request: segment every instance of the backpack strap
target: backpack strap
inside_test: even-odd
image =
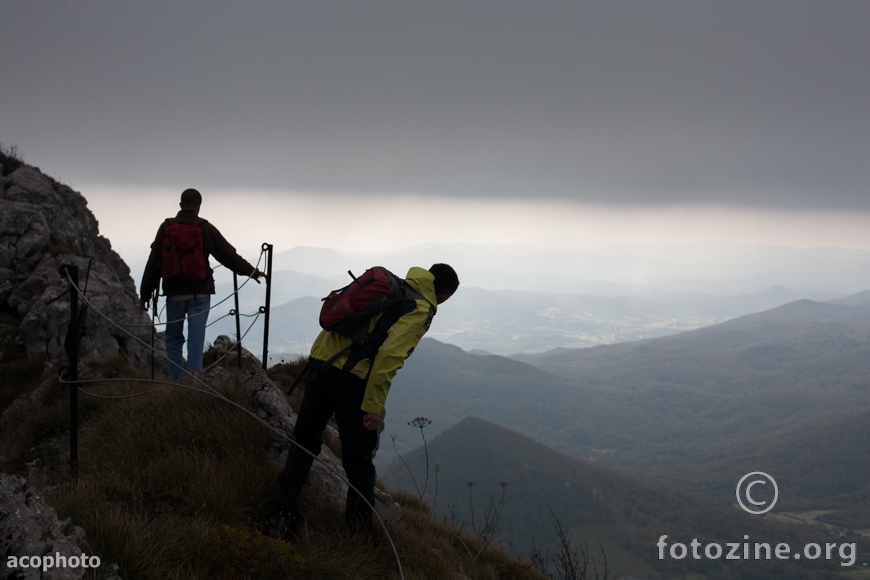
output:
[[[301,372],[297,376],[286,393],[287,396],[291,395],[304,377],[306,379],[306,383],[317,378],[331,366],[334,361],[344,354],[350,352],[355,345],[352,344],[342,349],[318,366],[314,370],[310,370],[311,364],[311,358]]]
[[[195,221],[188,225],[199,227],[207,220],[198,217],[194,220]],[[170,218],[166,218],[166,225],[168,226],[177,224],[177,218],[172,217]]]

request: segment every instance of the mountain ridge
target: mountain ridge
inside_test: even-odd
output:
[[[728,453],[727,448],[738,449],[776,442],[769,438],[785,436],[800,426],[842,422],[853,412],[870,409],[870,356],[870,315],[862,309],[801,300],[779,308],[674,336],[577,350],[565,350],[537,360],[537,371],[510,365],[501,356],[478,357],[425,338],[404,371],[397,376],[387,405],[387,433],[397,436],[397,448],[407,451],[415,440],[402,422],[431,411],[433,436],[469,415],[476,415],[543,442],[562,452],[593,459],[600,464],[628,469],[660,479],[673,478],[685,489],[706,493],[717,486],[691,464],[734,455],[729,465],[749,468],[752,458]],[[826,478],[827,492],[803,497],[801,506],[830,495],[827,509],[844,506],[834,482]],[[480,377],[480,364],[513,369],[500,378],[508,387]],[[867,490],[856,488],[850,496],[854,502],[865,501]],[[508,402],[524,412],[503,412]]]
[[[436,516],[463,519],[471,526],[471,504],[476,505],[476,526],[481,524],[491,497],[498,504],[503,490],[507,498],[499,523],[498,539],[521,551],[531,539],[539,548],[550,545],[556,536],[547,514],[550,508],[577,545],[587,541],[595,556],[596,534],[600,539],[611,564],[611,574],[678,576],[688,572],[711,574],[715,577],[750,577],[750,569],[759,578],[811,578],[813,573],[804,566],[820,567],[809,562],[735,562],[659,560],[654,545],[663,533],[673,541],[687,541],[694,537],[705,543],[715,540],[723,542],[749,536],[755,541],[768,541],[772,538],[789,538],[789,542],[833,541],[837,536],[819,528],[783,524],[772,519],[751,516],[731,505],[734,501],[715,501],[690,493],[675,491],[625,472],[557,452],[551,448],[517,432],[477,417],[467,417],[430,440],[425,451],[421,446],[403,456],[408,468],[397,458],[383,474],[387,482],[414,490],[409,471],[416,474],[417,484],[422,487],[427,454],[430,465],[438,465],[438,487]],[[427,497],[433,500],[433,481],[430,477]],[[836,562],[826,569],[836,571]]]

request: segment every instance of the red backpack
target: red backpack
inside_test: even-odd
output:
[[[342,368],[348,372],[362,359],[373,360],[388,334],[390,327],[402,316],[417,308],[416,301],[426,299],[386,268],[377,266],[367,270],[358,278],[348,271],[354,281],[343,288],[332,291],[324,300],[319,319],[322,328],[351,338],[351,343],[311,371],[308,364],[296,378],[287,393],[292,393],[304,376],[309,381],[319,376],[337,359],[345,353],[351,353]],[[379,313],[384,313],[370,331],[370,320]],[[430,306],[426,325],[427,329],[435,310]]]
[[[175,288],[194,286],[207,280],[209,273],[204,254],[202,232],[200,226],[205,220],[198,218],[191,224],[180,223],[174,218],[168,218],[164,232],[161,276],[164,281],[164,289],[168,285]]]
[[[402,280],[381,265],[367,270],[358,278],[348,269],[348,273],[354,281],[344,287],[334,290],[323,300],[323,306],[320,310],[320,326],[325,330],[338,333],[351,338],[351,343],[312,370],[306,365],[293,382],[287,394],[291,394],[304,376],[308,382],[318,377],[342,355],[350,352],[342,369],[349,372],[361,359],[373,360],[387,337],[391,326],[400,318],[417,308],[417,300],[427,300]],[[436,310],[430,305],[426,325],[427,330]],[[370,319],[383,312],[379,319],[369,331]]]
[[[349,272],[354,281],[343,288],[333,291],[324,299],[319,319],[320,324],[323,329],[341,334],[353,338],[360,339],[368,332],[368,321],[375,315],[403,301],[405,294],[404,282],[384,267],[377,266],[367,270],[359,277],[355,277]]]

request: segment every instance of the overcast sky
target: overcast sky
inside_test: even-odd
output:
[[[4,1],[0,36],[0,142],[19,146],[27,161],[79,189],[91,202],[104,230],[130,244],[135,228],[111,226],[124,220],[122,200],[160,216],[170,213],[182,188],[198,187],[227,220],[255,219],[255,208],[238,211],[238,196],[254,190],[259,201],[281,199],[290,215],[261,215],[261,228],[289,243],[328,246],[328,238],[317,239],[313,219],[322,230],[329,203],[344,204],[337,228],[391,205],[398,222],[461,214],[450,236],[465,242],[478,238],[534,241],[553,236],[554,219],[565,230],[620,223],[625,233],[607,241],[696,241],[710,236],[756,243],[817,244],[870,247],[862,238],[870,208],[870,1],[549,1],[256,2]],[[437,242],[440,235],[406,227],[402,236]],[[138,215],[143,232],[157,228],[148,212]],[[677,236],[678,223],[692,226]]]

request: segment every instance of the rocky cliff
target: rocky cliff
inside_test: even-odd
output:
[[[148,316],[138,308],[136,292],[128,267],[112,249],[108,240],[99,234],[98,224],[80,193],[47,177],[36,168],[23,164],[11,171],[7,160],[7,167],[0,169],[0,307],[4,314],[1,340],[14,341],[25,348],[28,359],[43,357],[47,366],[66,363],[64,344],[70,317],[67,279],[60,272],[62,265],[78,265],[80,284],[87,299],[109,318],[125,325],[130,332],[147,343],[151,336]],[[144,369],[151,363],[148,349],[95,313],[82,310],[81,360],[100,359],[117,352],[122,353],[132,365]]]

